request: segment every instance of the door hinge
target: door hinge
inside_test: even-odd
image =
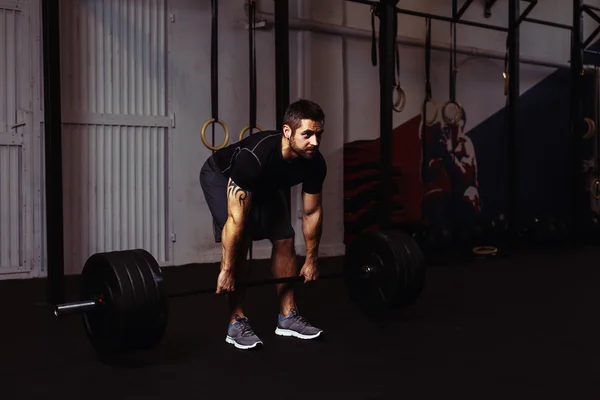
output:
[[[170,16],[170,22],[173,23],[176,21],[176,17],[174,13],[171,13]]]
[[[171,233],[170,235],[170,239],[172,242],[176,242],[176,233]]]
[[[175,119],[175,117],[176,119],[175,114],[171,114],[170,117],[171,127],[174,128],[175,128],[176,123]]]

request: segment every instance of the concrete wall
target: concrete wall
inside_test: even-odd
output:
[[[370,11],[368,6],[340,0],[289,0],[292,25],[308,21],[327,29],[345,27],[352,31],[352,36],[290,30],[290,99],[305,97],[319,102],[326,112],[327,121],[322,150],[328,162],[328,174],[325,185],[325,224],[320,250],[322,257],[344,254],[343,191],[343,144],[355,140],[376,138],[379,134],[379,97],[378,68],[371,65]],[[221,249],[213,240],[211,218],[199,184],[199,170],[211,152],[200,141],[200,128],[211,115],[210,49],[211,31],[211,2],[192,0],[165,0],[151,3],[155,7],[164,7],[164,24],[143,24],[137,33],[161,38],[152,29],[164,29],[166,36],[166,108],[160,118],[168,129],[164,169],[169,184],[164,189],[166,201],[163,238],[169,241],[163,261],[166,266],[220,261]],[[230,128],[230,143],[237,141],[238,134],[249,118],[248,73],[248,41],[244,1],[219,0],[219,116]],[[504,107],[503,60],[471,55],[459,55],[458,98],[468,112],[468,130]],[[79,39],[82,53],[95,46],[102,49],[107,61],[115,59],[104,44],[120,40],[116,26],[132,12],[149,11],[133,5],[120,13],[125,3],[114,0],[82,0],[64,15],[85,15],[74,26],[92,24],[97,42],[89,43],[91,36],[81,37],[64,28],[61,38],[67,51]],[[423,19],[400,14],[398,33],[404,41],[413,41],[412,46],[400,45],[401,83],[407,94],[407,104],[403,113],[394,113],[394,126],[398,126],[419,114],[419,107],[424,95],[424,50],[413,43],[423,43],[425,23]],[[97,223],[88,223],[85,230],[77,228],[78,215],[87,218],[84,211],[65,201],[66,220],[73,232],[66,233],[65,252],[76,256],[66,258],[68,274],[78,273],[89,253],[132,247],[117,240],[119,232],[111,234],[120,219],[103,208],[101,201],[90,206],[90,215],[103,212],[115,225],[106,225],[101,242],[85,239],[86,230],[95,230]],[[258,98],[258,123],[266,129],[276,129],[274,37],[272,26],[256,31]],[[569,58],[569,32],[524,22],[521,31],[521,53],[523,58],[535,58],[566,65]],[[458,26],[458,45],[467,48],[469,53],[493,52],[501,58],[505,50],[506,33]],[[434,97],[441,107],[448,97],[448,52],[434,50],[432,54],[431,78]],[[530,17],[571,24],[571,7],[568,1],[546,0],[536,7]],[[463,19],[507,26],[507,1],[498,1],[489,20],[483,17],[483,2],[474,3]],[[34,135],[43,146],[43,113],[42,69],[36,67],[34,73],[36,124]],[[443,0],[428,1],[402,0],[402,8],[448,16],[451,12],[450,2]],[[521,68],[521,91],[525,92],[553,72],[555,68],[523,64]],[[88,84],[101,85],[90,74],[97,66],[92,59],[82,58],[85,62],[76,63],[63,71],[64,86],[75,77],[90,77]],[[295,223],[297,252],[303,254],[304,248],[300,217],[299,187],[292,190],[292,212]],[[434,45],[448,45],[449,24],[433,20],[432,29]],[[32,24],[37,24],[32,60],[35,65],[40,66],[42,43],[40,21],[34,17]],[[258,20],[273,21],[273,0],[260,0]],[[270,257],[270,243],[263,241],[254,244],[254,258]],[[112,182],[105,180],[97,187],[87,182],[88,192],[99,198],[107,195],[106,188]],[[78,162],[84,163],[65,172],[66,182],[70,172],[84,170],[93,164],[86,157],[77,157]],[[81,198],[86,189],[67,184],[69,200]],[[34,205],[40,203],[39,210],[44,210],[43,195],[32,191]],[[589,34],[598,24],[585,17],[585,35]],[[130,187],[141,200],[153,195]],[[110,161],[114,154],[107,150],[103,162],[115,169]],[[114,75],[109,84],[118,86],[124,77]],[[63,64],[76,59],[63,50]],[[39,12],[39,1],[31,2],[34,16]],[[217,127],[216,142],[222,142],[222,131]],[[33,179],[43,182],[42,168]],[[90,96],[81,85],[78,96]],[[44,276],[46,263],[44,255],[40,264]],[[155,238],[156,231],[139,236]],[[110,120],[114,115],[95,115],[105,119]],[[73,146],[67,148],[72,154],[79,154]],[[92,19],[103,9],[102,19]],[[111,74],[118,74],[118,69],[108,68]],[[587,4],[600,5],[600,0],[591,1]],[[36,163],[43,165],[41,154]],[[148,220],[145,213],[140,222]]]
[[[322,150],[328,160],[329,172],[325,187],[325,225],[321,248],[323,255],[343,254],[342,145],[346,142],[377,137],[379,133],[379,100],[378,69],[371,64],[369,39],[347,38],[329,34],[292,31],[290,35],[291,98],[308,97],[320,103],[328,116]],[[210,113],[210,7],[190,0],[169,0],[169,12],[176,15],[176,22],[170,25],[171,86],[173,105],[178,121],[174,136],[174,224],[177,235],[175,264],[219,260],[220,249],[213,241],[209,214],[198,183],[198,171],[210,152],[200,144],[199,128]],[[221,117],[229,123],[235,141],[238,131],[248,121],[247,33],[244,29],[245,18],[243,5],[240,1],[224,0],[220,2],[220,73],[219,88]],[[468,129],[498,111],[506,103],[503,91],[503,61],[479,57],[459,55],[457,97],[469,114]],[[339,0],[324,1],[290,1],[290,16],[370,31],[370,11],[368,6]],[[275,128],[274,33],[271,29],[257,32],[258,96],[258,123],[269,129]],[[569,31],[524,23],[521,30],[521,56],[567,64],[569,57]],[[424,94],[424,48],[400,46],[401,82],[407,94],[407,105],[403,113],[394,113],[394,126],[399,125],[418,114]],[[504,53],[507,34],[459,25],[457,36],[458,45]],[[448,98],[448,52],[433,51],[431,75],[433,94],[440,107]],[[542,2],[531,12],[530,17],[571,24],[571,10],[569,2],[554,0]],[[492,18],[484,19],[482,2],[473,4],[462,18],[502,26],[507,26],[507,2],[501,1],[493,9]],[[399,36],[424,40],[425,20],[416,17],[399,15]],[[525,91],[553,72],[553,68],[530,65],[521,65],[521,91]],[[449,2],[441,0],[425,2],[404,0],[401,7],[412,10],[447,15],[452,14]],[[435,43],[449,43],[449,24],[433,20],[432,39]],[[264,0],[259,3],[259,19],[272,19],[273,1]],[[255,258],[268,257],[270,250],[268,242],[255,243]],[[297,249],[301,253],[304,247],[299,224],[297,227]],[[586,35],[597,25],[586,17]],[[293,196],[296,201],[298,193],[294,190]]]

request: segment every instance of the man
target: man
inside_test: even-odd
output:
[[[449,126],[447,125],[443,127],[442,144],[445,148],[445,153],[443,158],[445,169],[452,183],[452,194],[454,201],[454,212],[456,217],[466,222],[473,222],[476,217],[481,213],[476,155],[473,143],[469,137],[463,133],[466,123],[466,113],[462,108],[463,116],[457,126]]]
[[[321,236],[323,215],[322,204],[322,187],[327,172],[326,163],[319,150],[325,116],[320,106],[312,101],[300,99],[289,106],[284,116],[282,131],[262,131],[249,136],[216,152],[205,162],[200,175],[201,184],[209,208],[214,220],[215,240],[222,243],[222,257],[216,293],[228,293],[230,318],[226,341],[241,349],[250,349],[262,344],[261,339],[254,333],[243,310],[244,290],[235,288],[235,282],[243,276],[247,250],[253,240],[269,239],[272,244],[272,272],[275,277],[298,276],[295,254],[294,238],[295,234],[286,202],[282,190],[301,183],[303,194],[303,232],[306,245],[306,260],[299,274],[304,277],[305,283],[318,279],[318,248]],[[313,326],[298,313],[295,303],[293,287],[289,284],[277,284],[277,290],[280,301],[280,312],[275,333],[282,336],[292,336],[303,339],[314,339],[323,331]]]
[[[465,222],[472,221],[481,211],[479,197],[476,156],[474,147],[470,138],[463,133],[466,122],[466,115],[463,108],[463,117],[458,126],[454,126],[434,124],[426,129],[422,155],[422,177],[424,188],[422,204],[423,215],[426,222],[433,225],[455,219]],[[419,135],[421,138],[422,126],[421,125]]]
[[[436,226],[445,222],[450,205],[451,183],[448,174],[444,167],[444,158],[447,153],[446,146],[442,136],[442,132],[438,123],[423,126],[422,120],[419,127],[419,135],[421,142],[421,176],[423,187],[423,196],[421,204],[423,222],[427,227]]]

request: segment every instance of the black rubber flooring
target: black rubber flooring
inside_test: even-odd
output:
[[[429,267],[427,287],[418,304],[409,309],[374,318],[362,314],[348,301],[342,281],[325,281],[299,289],[298,300],[302,314],[326,332],[320,342],[277,337],[274,332],[277,304],[273,287],[254,288],[248,291],[247,313],[266,346],[262,350],[250,352],[235,349],[224,341],[227,318],[225,298],[211,295],[172,299],[170,325],[160,348],[122,358],[115,366],[98,363],[88,344],[79,317],[57,318],[39,304],[45,300],[44,280],[0,282],[0,310],[2,317],[0,349],[0,399],[31,399],[249,399],[598,399],[600,395],[600,325],[597,318],[600,301],[600,248],[564,248],[551,250],[538,250],[499,259]],[[167,268],[166,274],[170,290],[214,285],[218,265]],[[341,268],[341,259],[324,260],[323,268]],[[256,261],[255,276],[260,278],[266,262]],[[76,278],[69,277],[67,287],[72,300]]]

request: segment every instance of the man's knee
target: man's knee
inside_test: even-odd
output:
[[[480,199],[478,189],[472,186],[468,188],[464,191],[463,197],[463,201],[473,209],[473,211],[478,212],[480,211]]]
[[[279,253],[293,254],[294,252],[294,238],[286,238],[284,239],[272,240],[272,243],[275,251]]]

